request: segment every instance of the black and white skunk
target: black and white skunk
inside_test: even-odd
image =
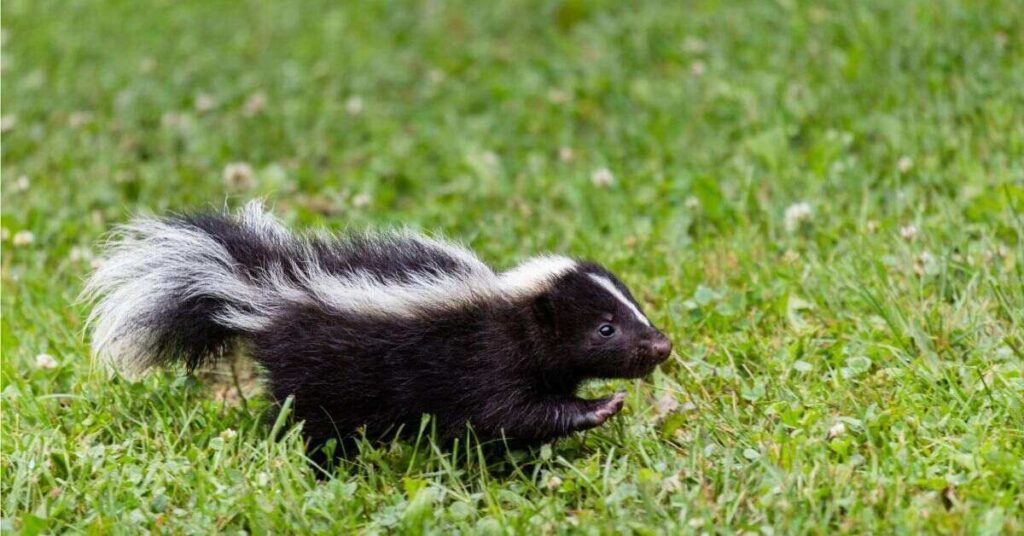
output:
[[[237,214],[206,214],[138,219],[115,230],[104,261],[89,280],[84,294],[96,303],[90,317],[94,353],[122,374],[136,375],[152,367],[182,361],[191,370],[240,343],[265,369],[273,397],[279,402],[294,394],[294,411],[312,448],[334,437],[345,442],[361,431],[378,439],[401,430],[416,433],[423,414],[431,414],[442,437],[459,437],[470,423],[478,437],[540,442],[598,426],[622,409],[624,393],[595,400],[580,399],[574,393],[587,378],[630,378],[644,376],[669,355],[672,343],[652,325],[625,285],[599,265],[559,256],[539,256],[498,274],[464,247],[406,231],[336,237],[320,234],[294,236],[256,202],[249,203]]]

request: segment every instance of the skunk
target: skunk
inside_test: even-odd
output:
[[[506,272],[496,272],[460,245],[406,231],[352,234],[341,238],[323,234],[292,235],[255,200],[236,214],[212,213],[137,219],[116,229],[107,244],[105,258],[86,284],[84,296],[94,304],[89,319],[94,354],[119,373],[133,377],[155,366],[181,362],[191,371],[240,345],[264,368],[272,396],[279,404],[293,395],[293,410],[311,450],[334,438],[343,442],[360,434],[379,439],[397,432],[416,433],[423,414],[431,414],[441,438],[458,438],[470,424],[477,437],[539,443],[598,426],[622,409],[625,393],[589,401],[574,395],[581,382],[590,378],[636,378],[648,374],[671,353],[671,341],[651,324],[626,286],[601,265],[560,256],[537,256]]]

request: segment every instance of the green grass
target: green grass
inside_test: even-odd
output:
[[[2,137],[2,529],[23,532],[336,532],[819,533],[1015,533],[1024,525],[1024,3],[1007,1],[655,2],[351,2],[346,8],[327,2],[104,2],[7,0],[3,5]],[[237,204],[266,195],[290,226],[362,227],[401,223],[464,240],[498,267],[545,249],[593,258],[617,271],[676,343],[677,355],[646,381],[608,383],[593,390],[629,389],[628,408],[607,427],[495,462],[438,451],[428,440],[365,447],[332,481],[317,481],[305,460],[297,428],[275,443],[263,400],[231,405],[211,395],[208,383],[171,370],[138,383],[109,378],[91,364],[78,294],[102,233],[133,214]],[[225,183],[222,172],[233,161],[252,165],[252,184]],[[786,228],[786,208],[808,202],[811,216]],[[612,185],[596,185],[591,176],[604,167],[615,175]],[[36,363],[44,352],[57,361],[52,369]]]

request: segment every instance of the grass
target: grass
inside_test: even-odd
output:
[[[325,2],[72,2],[9,0],[3,3],[2,186],[2,522],[5,531],[116,533],[460,532],[703,533],[1014,533],[1024,531],[1024,71],[1024,5],[1016,1],[638,2],[354,2],[346,6]],[[604,428],[501,460],[480,460],[471,444],[459,455],[438,451],[429,440],[367,446],[330,481],[315,480],[294,425],[282,441],[272,441],[264,401],[229,402],[211,394],[211,382],[170,371],[137,383],[108,378],[91,364],[77,295],[103,232],[134,214],[237,204],[266,195],[289,225],[357,228],[398,223],[457,236],[498,267],[547,249],[597,259],[619,273],[676,344],[678,355],[644,382],[609,382],[630,392],[625,412]],[[225,182],[225,168],[240,161],[252,168],[246,173]],[[804,216],[786,209],[804,202],[812,209]]]

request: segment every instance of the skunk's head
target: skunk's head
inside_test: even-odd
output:
[[[627,287],[609,271],[594,263],[582,262],[561,274],[546,291],[536,296],[533,302],[533,310],[545,336],[549,338],[547,346],[555,355],[546,356],[557,369],[568,370],[587,377],[614,378],[631,378],[645,376],[670,355],[672,342],[649,321]]]

